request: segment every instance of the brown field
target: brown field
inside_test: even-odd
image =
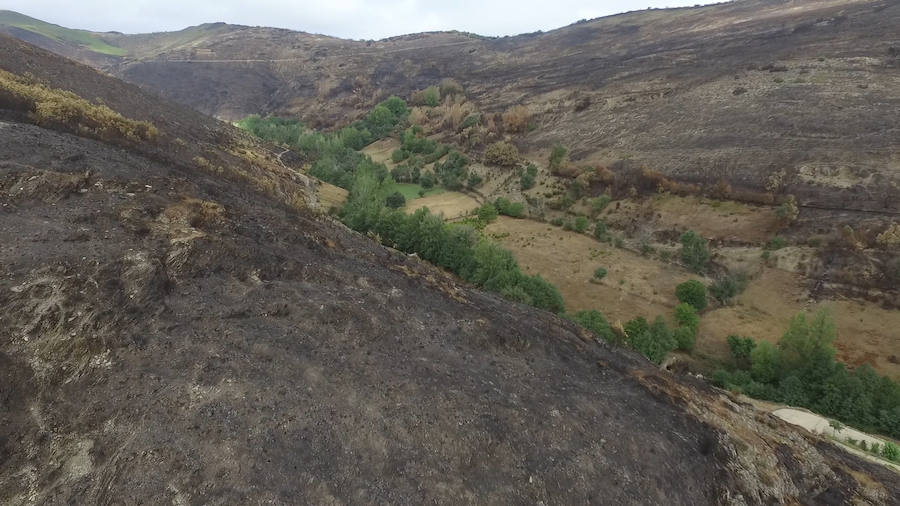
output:
[[[362,149],[362,153],[369,156],[374,161],[378,163],[384,163],[390,169],[397,165],[392,162],[391,155],[394,150],[399,149],[401,145],[399,140],[392,138],[385,138],[372,143]]]
[[[347,190],[322,181],[318,181],[317,186],[317,194],[322,210],[325,211],[332,207],[339,208],[343,206],[346,201],[348,194]]]
[[[513,252],[525,272],[540,275],[560,288],[570,312],[588,309],[599,309],[613,321],[619,320],[623,322],[640,315],[651,317],[662,314],[667,316],[678,302],[674,295],[676,285],[693,277],[690,273],[676,266],[662,263],[598,241],[586,235],[570,232],[533,220],[500,217],[484,231]],[[600,266],[608,269],[608,275],[601,281],[593,280],[593,271]]]
[[[624,322],[636,316],[654,318],[658,315],[670,316],[677,301],[674,294],[677,283],[698,277],[678,267],[597,241],[587,235],[570,232],[537,221],[501,217],[485,229],[486,233],[512,251],[525,272],[540,275],[559,287],[570,312],[586,309],[600,309],[611,322]],[[880,373],[896,378],[900,377],[900,311],[885,310],[871,303],[852,300],[811,301],[803,287],[803,279],[799,275],[778,269],[767,268],[752,281],[744,293],[737,297],[733,306],[708,310],[702,317],[696,352],[698,356],[721,360],[728,359],[727,335],[737,334],[773,341],[778,340],[795,314],[805,311],[812,312],[822,308],[830,309],[836,321],[838,336],[835,343],[839,359],[853,366],[869,363]],[[602,282],[593,280],[593,271],[600,266],[609,270]]]
[[[417,199],[408,202],[405,208],[409,213],[426,206],[434,214],[442,215],[445,219],[450,220],[469,215],[477,208],[481,205],[477,200],[463,193],[450,191]]]

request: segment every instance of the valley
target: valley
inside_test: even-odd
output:
[[[885,0],[742,0],[690,8],[650,9],[578,22],[556,30],[506,37],[435,31],[364,42],[275,28],[209,23],[174,32],[127,34],[64,27],[0,10],[0,432],[0,503],[18,505],[92,503],[254,504],[469,503],[590,504],[889,504],[900,495],[900,153],[897,142],[900,107],[900,4]]]

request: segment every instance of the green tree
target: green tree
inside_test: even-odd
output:
[[[779,349],[774,345],[767,341],[760,341],[752,351],[750,355],[751,361],[751,375],[757,381],[764,383],[776,383],[781,373],[782,361]]]
[[[671,331],[662,317],[658,317],[652,324],[648,324],[643,317],[639,317],[626,323],[625,329],[629,345],[653,362],[659,364],[664,360],[667,354],[676,348],[676,343]]]
[[[529,164],[522,173],[520,177],[520,184],[522,190],[527,190],[533,187],[535,183],[535,178],[537,174],[537,167],[533,164]]]
[[[495,220],[498,216],[498,212],[495,206],[488,202],[479,207],[476,212],[477,216],[479,220],[485,223],[489,223]]]
[[[749,367],[750,363],[750,357],[751,353],[756,346],[755,342],[752,338],[735,335],[728,335],[727,340],[733,359],[739,367]]]
[[[389,208],[396,209],[405,206],[406,200],[402,193],[398,191],[387,196],[385,200],[385,205]]]
[[[697,311],[701,311],[707,306],[706,292],[706,288],[699,280],[689,280],[676,286],[676,297],[681,302],[689,304],[694,307]]]
[[[552,149],[549,158],[549,167],[552,171],[556,171],[562,168],[566,165],[568,152],[567,148],[560,144],[555,144]]]
[[[681,245],[682,243],[681,256],[682,260],[687,267],[694,272],[701,273],[705,270],[710,260],[710,254],[708,248],[708,242],[701,236],[692,230],[690,230],[681,235]]]

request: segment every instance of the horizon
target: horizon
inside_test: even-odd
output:
[[[535,1],[523,3],[504,0],[486,6],[467,0],[448,6],[415,0],[341,0],[328,5],[296,6],[281,0],[264,0],[254,8],[248,9],[235,1],[192,3],[187,11],[173,1],[151,2],[143,0],[113,9],[108,0],[96,0],[76,5],[54,1],[12,0],[3,9],[67,28],[103,33],[139,34],[180,31],[193,26],[218,23],[284,29],[352,40],[378,40],[417,33],[441,31],[456,31],[491,37],[502,37],[555,30],[588,19],[594,19],[650,9],[681,8],[714,4],[722,1],[670,0],[638,0],[593,2],[581,0],[567,0],[551,5]],[[472,17],[469,7],[481,8],[481,15]],[[84,14],[86,9],[92,13],[88,16]]]

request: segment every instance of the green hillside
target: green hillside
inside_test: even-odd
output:
[[[0,25],[13,26],[33,32],[63,43],[82,47],[98,53],[117,56],[124,56],[128,54],[126,50],[110,45],[100,38],[96,33],[84,30],[71,29],[48,23],[12,11],[0,10]]]

